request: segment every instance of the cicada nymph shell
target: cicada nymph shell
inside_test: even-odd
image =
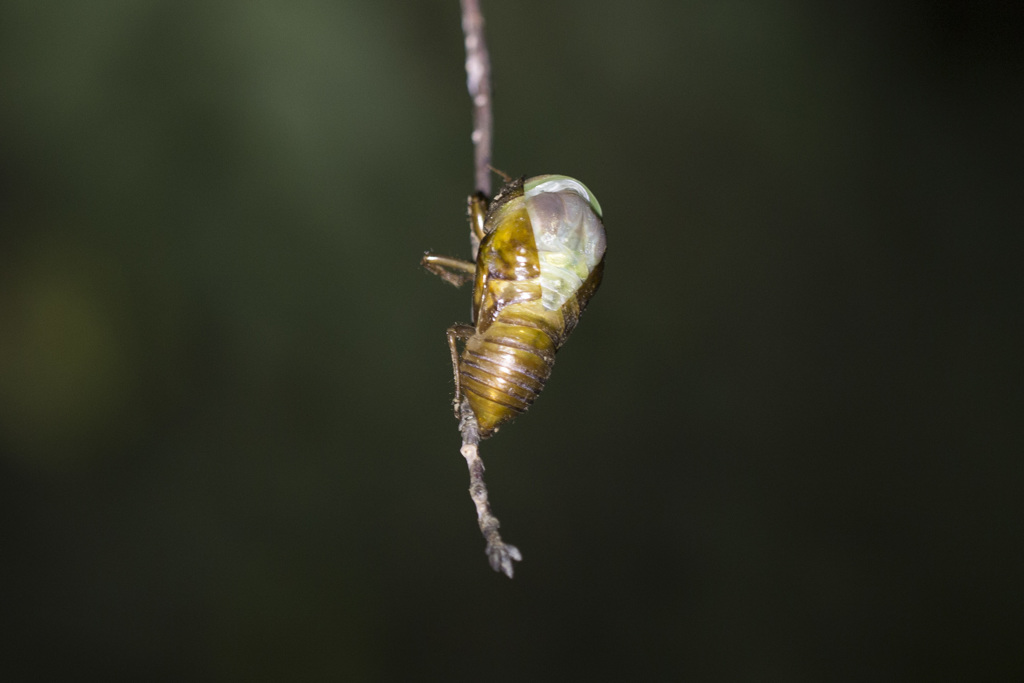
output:
[[[474,276],[473,326],[455,326],[448,331],[455,359],[454,339],[465,338],[465,347],[457,357],[456,380],[458,394],[467,398],[479,424],[481,438],[492,435],[500,425],[525,411],[539,395],[550,375],[557,350],[563,345],[601,281],[606,241],[600,204],[584,184],[566,176],[546,175],[508,183],[486,210],[476,264],[429,255],[424,257],[424,265],[453,282]],[[471,221],[477,225],[487,203],[471,199]],[[452,274],[448,269],[464,271],[464,275]]]

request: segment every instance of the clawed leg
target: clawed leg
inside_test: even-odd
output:
[[[421,265],[431,272],[454,286],[459,287],[475,278],[476,267],[474,263],[455,258],[436,255],[426,251],[421,261]]]
[[[474,334],[475,330],[472,326],[466,325],[453,325],[447,329],[446,333],[452,361],[455,385],[454,409],[456,418],[460,417],[461,387],[459,361],[459,357],[457,347],[457,340],[461,339],[466,340]]]

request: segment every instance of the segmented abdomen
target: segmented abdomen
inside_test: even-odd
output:
[[[499,425],[523,412],[532,404],[543,388],[550,375],[561,336],[544,316],[522,315],[529,305],[512,305],[503,310],[498,317],[485,331],[474,334],[467,342],[460,360],[460,382],[479,423],[481,437],[485,438],[493,433]]]

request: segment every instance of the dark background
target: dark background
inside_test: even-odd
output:
[[[482,446],[491,493],[506,538],[525,553],[513,582],[487,568],[450,405],[453,388],[443,329],[468,318],[469,297],[418,269],[422,251],[468,255],[464,202],[472,182],[470,121],[457,2],[166,1],[47,3],[5,1],[0,10],[0,560],[3,679],[212,680],[641,680],[802,681],[1019,680],[1024,673],[1024,568],[1021,363],[1024,66],[1020,3],[866,3],[838,10],[813,2],[485,2],[496,98],[495,164],[512,174],[564,173],[583,179],[601,200],[610,236],[605,281],[534,409]]]

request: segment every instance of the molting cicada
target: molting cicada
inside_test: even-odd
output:
[[[542,390],[551,373],[556,353],[575,327],[585,307],[601,282],[606,242],[600,205],[586,186],[568,176],[545,175],[508,182],[490,203],[481,193],[469,198],[469,211],[476,263],[425,253],[421,264],[456,287],[474,279],[471,325],[454,325],[446,331],[456,383],[455,410],[465,395],[477,419],[482,439],[491,435],[504,423],[526,410]],[[456,344],[459,339],[466,341],[460,356]]]

